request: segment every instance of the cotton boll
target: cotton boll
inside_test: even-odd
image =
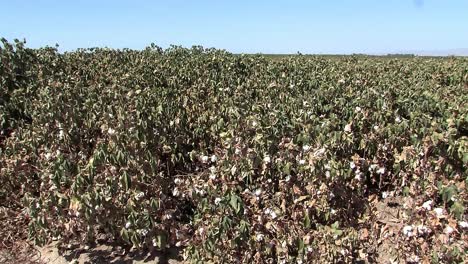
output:
[[[352,131],[351,124],[347,124],[344,129],[345,132],[350,133]]]
[[[422,208],[423,208],[428,211],[430,211],[432,208],[433,201],[431,200],[429,200],[423,203]]]
[[[408,237],[414,236],[413,235],[413,226],[405,226],[403,229],[403,234]]]
[[[446,226],[445,230],[444,228],[444,233],[448,235],[452,234],[454,231],[454,229],[450,226]]]
[[[459,221],[458,224],[461,228],[466,229],[468,229],[468,222],[464,221]]]
[[[434,211],[437,217],[440,218],[444,216],[444,209],[442,208],[434,208]]]

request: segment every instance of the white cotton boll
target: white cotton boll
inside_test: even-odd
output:
[[[216,197],[214,201],[216,206],[217,205],[222,201],[222,199],[218,197],[217,198]]]
[[[448,235],[452,234],[454,231],[454,229],[450,226],[446,226],[445,230],[444,228],[444,233]]]
[[[345,132],[350,133],[352,131],[351,124],[347,124],[344,129]]]
[[[197,230],[200,235],[204,235],[205,231],[203,227],[201,227]]]
[[[403,229],[403,234],[408,237],[414,236],[413,235],[413,226],[405,226]]]
[[[305,160],[301,159],[300,161],[299,159],[299,164],[302,165],[303,165],[307,162]]]
[[[355,163],[354,162],[350,162],[350,168],[353,169],[356,167]]]
[[[203,163],[207,163],[209,159],[209,157],[207,156],[202,156],[201,159]]]
[[[260,233],[256,235],[256,240],[259,241],[263,241],[264,237],[264,235]]]
[[[437,217],[440,218],[444,216],[444,209],[442,208],[434,208],[434,211]]]
[[[179,184],[183,181],[181,179],[177,178],[175,179],[174,180],[175,185],[176,184]]]
[[[216,171],[216,167],[212,166],[209,168],[209,169],[211,173],[216,173],[217,169]]]
[[[50,160],[52,156],[52,154],[50,153],[46,153],[45,156],[46,160]]]
[[[178,196],[179,195],[179,191],[178,188],[174,188],[173,193],[172,191],[173,196]]]
[[[214,180],[216,179],[216,175],[212,173],[212,174],[209,175],[209,179]]]
[[[422,208],[423,208],[428,211],[430,211],[432,208],[433,201],[431,200],[429,200],[423,203]]]
[[[108,129],[108,134],[110,135],[114,135],[115,134],[115,130],[111,128]]]
[[[407,262],[412,263],[418,263],[420,262],[420,258],[416,255],[413,255],[407,259]]]
[[[311,147],[309,145],[305,145],[301,148],[304,149],[302,150],[306,152],[310,150]]]
[[[382,167],[378,169],[377,172],[379,174],[384,174],[385,173],[385,169],[386,168]]]
[[[257,122],[255,121],[253,121],[252,124],[253,127],[256,127],[257,126]]]
[[[237,155],[241,154],[241,150],[238,148],[235,149],[235,154]]]
[[[262,193],[262,189],[257,189],[255,192],[255,196],[260,196]]]
[[[267,164],[271,162],[271,158],[269,156],[265,156],[263,160],[266,164],[267,162]]]
[[[273,210],[270,214],[271,218],[274,219],[277,217],[277,213],[274,211]]]
[[[359,112],[363,109],[362,108],[358,106],[355,108],[355,112]]]
[[[213,163],[217,161],[217,159],[216,155],[212,155],[211,158],[211,162],[213,162]]]
[[[401,121],[401,119],[398,115],[395,119],[395,122],[400,123]]]
[[[290,174],[289,176],[288,174],[285,179],[286,182],[289,182],[291,178]]]
[[[343,79],[341,79],[339,80],[338,81],[339,84],[344,84],[345,82],[345,80]]]
[[[326,173],[325,174],[327,179],[330,178],[331,174],[330,175],[330,171],[326,171]]]
[[[373,128],[375,129],[373,130],[377,130],[375,131],[379,130],[379,126],[375,125]]]
[[[468,222],[464,221],[459,221],[458,224],[461,228],[468,229]]]
[[[125,228],[128,229],[131,227],[131,224],[132,223],[128,222],[125,224]]]
[[[362,179],[362,173],[358,170],[357,169],[354,179],[355,179],[359,181],[363,180]]]
[[[426,226],[422,225],[418,225],[420,226],[417,226],[417,231],[419,235],[423,235],[428,234],[431,232],[431,229]]]
[[[382,198],[385,199],[389,197],[390,196],[388,192],[382,192]]]
[[[62,139],[63,139],[64,135],[64,134],[63,130],[60,130],[59,133],[59,138]]]

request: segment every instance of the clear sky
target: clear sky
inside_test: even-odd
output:
[[[62,51],[85,47],[106,46],[116,48],[127,48],[141,49],[153,42],[164,48],[171,44],[186,46],[200,45],[225,49],[232,52],[261,53],[295,53],[299,51],[303,53],[386,53],[408,51],[426,51],[468,48],[468,0],[297,0],[281,1],[277,0],[197,1],[172,0],[168,1],[130,0],[126,1],[118,0],[69,0],[54,1],[36,0],[0,0],[0,35],[10,40],[14,38],[26,38],[28,47],[36,47],[59,44]]]

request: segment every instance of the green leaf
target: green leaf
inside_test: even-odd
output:
[[[451,207],[450,206],[450,211],[457,219],[462,220],[465,210],[464,206],[460,202],[456,201],[456,203],[455,201]]]
[[[310,229],[311,227],[311,222],[308,212],[305,213],[304,222],[304,226],[306,229]]]

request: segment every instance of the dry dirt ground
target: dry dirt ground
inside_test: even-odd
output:
[[[138,264],[149,263],[165,263],[174,264],[183,263],[179,252],[175,249],[167,251],[167,254],[143,252],[145,253],[131,253],[125,254],[114,247],[110,245],[100,245],[86,250],[82,249],[68,250],[64,252],[60,255],[56,245],[54,243],[39,249],[42,261],[46,263],[55,264],[78,263],[82,264],[89,263],[104,263],[127,264],[134,263]]]
[[[0,251],[0,264],[19,263],[56,264],[66,264],[70,263],[79,264],[109,263],[120,264],[129,264],[133,263],[138,264],[147,264],[160,263],[177,264],[184,263],[179,251],[175,249],[169,250],[166,254],[145,252],[143,253],[131,253],[125,254],[114,247],[110,245],[99,245],[95,247],[87,249],[75,249],[67,250],[60,254],[56,243],[53,243],[40,248],[35,248],[29,245],[25,244],[18,246],[18,252],[13,252],[9,250]]]

